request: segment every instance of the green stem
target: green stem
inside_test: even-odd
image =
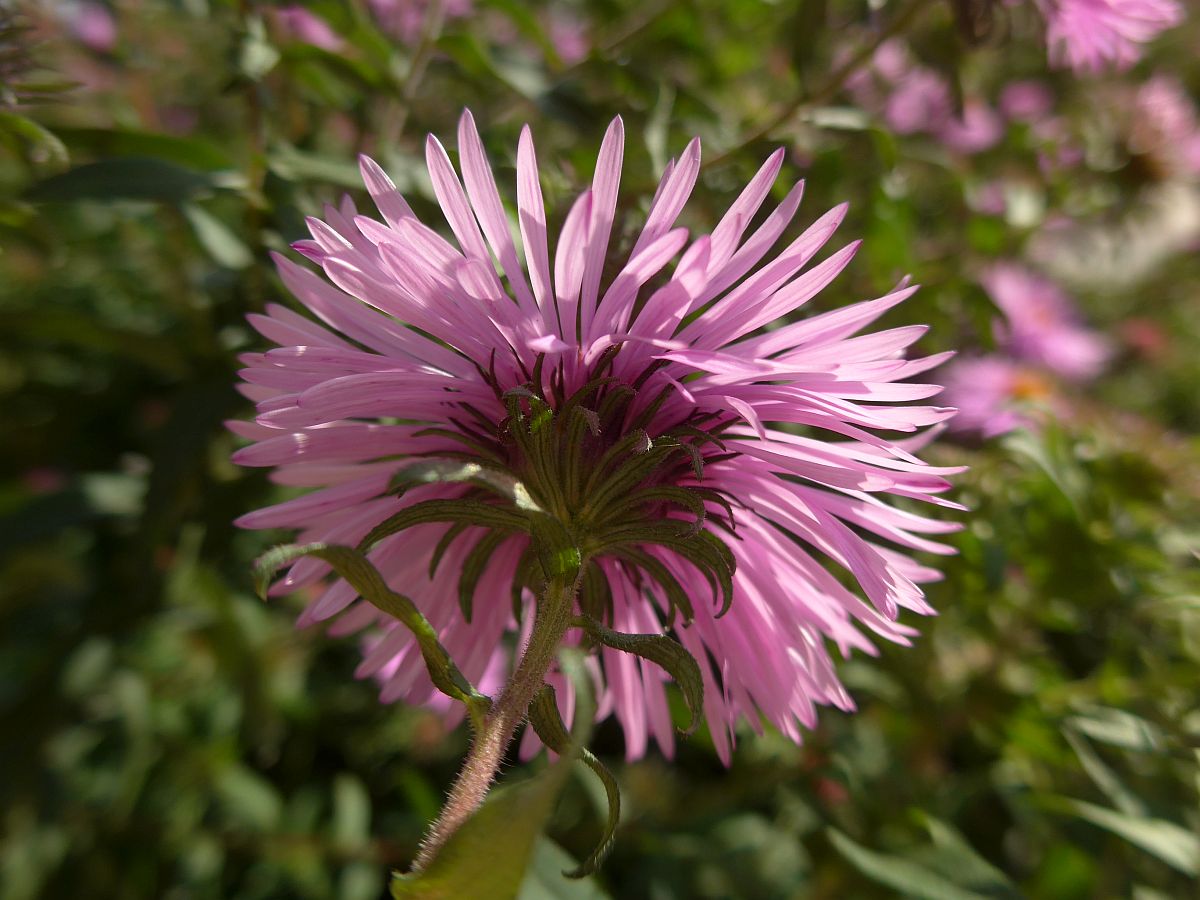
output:
[[[427,832],[413,866],[414,873],[426,868],[449,839],[482,804],[519,725],[525,721],[530,704],[542,686],[571,620],[578,583],[578,575],[554,577],[548,582],[543,596],[537,606],[532,634],[524,654],[502,694],[474,735],[469,753],[440,813]]]

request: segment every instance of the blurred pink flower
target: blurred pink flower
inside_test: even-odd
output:
[[[1000,355],[957,359],[947,366],[943,378],[946,388],[943,399],[959,410],[949,424],[954,431],[979,433],[986,438],[995,437],[1021,427],[1031,427],[1034,421],[1019,408],[1023,403],[1048,397],[1053,387],[1044,377],[1012,360]]]
[[[1005,182],[998,180],[992,180],[978,186],[972,193],[970,197],[972,207],[976,210],[987,215],[999,216],[1004,215],[1008,207],[1007,192]]]
[[[1005,133],[1004,120],[997,112],[985,103],[976,99],[968,99],[965,103],[960,117],[951,117],[937,129],[937,136],[947,148],[959,153],[968,155],[984,151],[992,147],[1001,140]]]
[[[420,39],[431,4],[430,0],[368,0],[368,6],[383,31],[405,44],[414,44]],[[474,11],[473,0],[442,0],[440,14],[447,20],[463,18],[471,15]]]
[[[952,97],[948,86],[943,78],[930,70],[918,67],[900,76],[886,102],[884,110],[884,118],[889,127],[898,134],[911,134],[919,132],[933,132],[943,127],[950,119],[952,111]]]
[[[549,28],[550,39],[559,58],[568,66],[579,62],[588,56],[590,49],[586,25],[575,18],[560,16],[552,19]]]
[[[1037,0],[1047,20],[1047,41],[1052,62],[1058,65],[1066,65],[1078,72],[1096,72],[1110,66],[1124,70],[1140,57],[1142,45],[1154,39],[1159,33],[1180,23],[1183,19],[1183,9],[1178,0]]]
[[[586,576],[612,592],[607,621],[619,631],[674,633],[702,668],[707,720],[720,758],[729,761],[736,722],[770,723],[796,741],[821,704],[853,709],[830,651],[875,653],[869,634],[906,644],[915,631],[897,621],[901,609],[930,614],[920,585],[940,575],[910,558],[911,551],[953,552],[929,537],[958,528],[887,504],[892,496],[961,509],[940,496],[956,469],[925,466],[914,455],[953,411],[921,403],[941,388],[911,381],[949,356],[906,359],[907,350],[927,329],[913,325],[859,334],[916,290],[905,282],[887,295],[768,328],[816,297],[851,262],[857,241],[808,266],[842,221],[846,206],[832,209],[770,257],[799,208],[803,185],[796,185],[765,219],[756,218],[783,165],[782,149],[768,159],[711,233],[694,238],[676,224],[700,172],[698,140],[669,163],[627,259],[610,257],[624,149],[623,122],[612,121],[599,152],[593,181],[568,212],[552,253],[532,134],[522,131],[516,155],[516,241],[473,118],[464,112],[457,132],[461,177],[440,143],[430,135],[425,151],[431,182],[456,243],[422,223],[376,163],[361,159],[362,177],[384,221],[360,215],[349,199],[308,222],[313,238],[294,245],[319,271],[276,257],[281,278],[314,319],[274,305],[249,320],[277,349],[244,355],[242,393],[257,403],[257,418],[229,426],[252,443],[234,456],[241,465],[271,467],[276,481],[318,490],[238,519],[243,528],[299,528],[301,542],[354,543],[391,515],[426,501],[482,496],[471,484],[416,483],[398,497],[387,488],[398,469],[429,458],[464,458],[522,482],[534,504],[566,517],[591,548]],[[383,539],[369,553],[377,569],[423,611],[466,677],[477,683],[507,666],[505,636],[519,633],[511,598],[531,608],[526,531],[452,530],[440,519]],[[379,630],[357,675],[383,677],[382,699],[438,703],[411,634],[337,579],[301,615],[303,625],[338,617],[337,631]],[[593,670],[603,687],[598,716],[614,714],[623,726],[628,757],[642,756],[651,736],[669,754],[674,741],[661,670],[642,660],[604,647]],[[713,586],[676,536],[660,543],[651,534],[673,521],[726,562],[732,604],[722,619]],[[276,595],[319,583],[330,571],[316,559],[302,559],[271,590]],[[612,482],[650,448],[686,450],[619,489]],[[456,600],[467,560],[485,552],[470,621]],[[542,407],[553,417],[540,438],[558,450],[527,457],[523,425]],[[690,628],[675,627],[671,584],[695,603]],[[697,522],[668,500],[691,491],[705,506]],[[857,580],[854,591],[825,568],[829,559]],[[570,717],[570,691],[560,680],[564,716]],[[506,498],[490,498],[499,510],[517,509]],[[778,427],[778,422],[804,426],[804,435]]]
[[[332,53],[340,51],[344,45],[344,40],[329,24],[326,20],[301,5],[292,5],[273,9],[273,16],[279,27],[287,36],[297,41],[308,44]]]
[[[1111,344],[1106,338],[1080,324],[1073,302],[1056,284],[1016,263],[993,264],[979,280],[1006,318],[996,326],[998,339],[1007,353],[1016,358],[1040,365],[1065,378],[1080,380],[1094,378],[1102,372],[1112,354]]]
[[[1148,81],[1138,90],[1135,101],[1129,139],[1129,148],[1132,153],[1153,158],[1159,162],[1166,175],[1189,176],[1200,174],[1200,128],[1194,103],[1178,79],[1171,75],[1159,74]]]
[[[1016,121],[1033,122],[1043,119],[1053,108],[1054,98],[1049,88],[1042,82],[1030,80],[1023,80],[1010,83],[1004,87],[1000,95],[999,108],[1008,119]]]
[[[118,38],[117,22],[108,7],[101,3],[93,2],[84,2],[78,4],[64,5],[63,9],[70,29],[75,38],[90,49],[102,53],[110,52],[115,46]]]

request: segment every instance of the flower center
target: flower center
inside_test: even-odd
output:
[[[453,463],[407,467],[397,474],[397,485],[420,481],[464,481],[470,484],[456,501],[430,501],[405,509],[376,529],[364,544],[396,531],[389,522],[415,524],[410,511],[430,504],[443,517],[419,519],[452,523],[434,555],[434,567],[450,545],[475,524],[488,528],[464,564],[459,597],[468,618],[475,587],[492,552],[517,531],[529,535],[529,546],[517,567],[512,586],[514,609],[519,613],[524,587],[538,593],[547,578],[568,573],[580,577],[580,605],[586,615],[611,622],[613,601],[607,573],[617,569],[641,587],[654,582],[672,620],[676,608],[690,621],[693,605],[675,573],[680,563],[698,568],[724,608],[732,597],[733,554],[712,529],[734,534],[734,511],[729,495],[703,483],[705,465],[733,458],[719,436],[733,421],[727,416],[669,405],[678,388],[671,381],[655,387],[656,364],[630,380],[612,375],[615,347],[593,366],[585,383],[568,396],[561,365],[546,376],[541,356],[525,384],[504,390],[493,372],[481,372],[508,413],[496,424],[476,408],[463,407],[469,418],[451,419],[456,429],[429,429],[464,445],[464,450],[436,455]]]

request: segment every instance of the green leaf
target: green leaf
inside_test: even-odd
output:
[[[1063,730],[1065,739],[1077,756],[1083,769],[1117,809],[1122,813],[1134,816],[1144,816],[1147,810],[1140,797],[1123,783],[1117,774],[1108,766],[1085,738],[1066,726]]]
[[[541,508],[529,493],[524,484],[507,472],[472,462],[429,460],[403,467],[392,476],[388,488],[389,492],[405,489],[412,485],[432,483],[455,483],[468,482],[481,485],[512,501],[517,508],[525,511],[540,512]]]
[[[590,618],[580,617],[573,620],[573,624],[584,629],[593,640],[613,649],[634,654],[658,665],[668,672],[681,690],[690,714],[690,720],[684,734],[692,734],[702,717],[704,687],[698,663],[680,643],[663,634],[630,634],[615,631]]]
[[[244,76],[252,81],[258,81],[273,69],[280,59],[280,53],[270,42],[262,19],[257,16],[247,19],[247,30],[238,54],[238,68]]]
[[[1179,871],[1192,876],[1200,875],[1200,839],[1191,831],[1167,820],[1131,815],[1070,798],[1051,798],[1056,806],[1075,815],[1126,840],[1158,858]]]
[[[984,892],[991,897],[1017,898],[1021,895],[1007,876],[978,853],[959,832],[946,822],[921,812],[919,816],[929,833],[934,845],[929,848],[922,848],[917,857],[918,861],[927,863],[959,884]]]
[[[561,872],[576,865],[575,860],[561,847],[551,839],[541,836],[535,843],[531,859],[518,893],[518,900],[611,900],[610,894],[601,889],[594,878],[585,878],[565,881]]]
[[[962,888],[943,876],[904,857],[879,853],[862,846],[837,829],[827,827],[826,835],[835,848],[861,873],[872,880],[898,891],[906,896],[921,898],[921,900],[987,900],[987,895]]]
[[[670,606],[669,623],[673,623],[676,609],[682,616],[686,625],[694,619],[694,610],[690,598],[685,590],[663,562],[639,547],[628,546],[609,551],[608,555],[631,562],[661,586]]]
[[[249,267],[254,261],[253,254],[234,232],[219,219],[195,204],[187,203],[182,206],[182,213],[192,227],[198,241],[216,263],[226,268],[237,270]]]
[[[357,166],[341,158],[326,157],[302,151],[288,144],[280,142],[274,145],[267,156],[267,163],[271,172],[284,180],[299,183],[317,181],[351,189],[362,189],[362,177]]]
[[[615,837],[615,831],[620,819],[621,801],[619,787],[611,771],[586,748],[581,748],[580,753],[581,761],[592,770],[602,783],[607,797],[608,813],[601,839],[590,855],[576,867],[562,873],[569,878],[575,879],[582,878],[596,871],[611,850]],[[547,747],[560,755],[568,752],[570,737],[559,713],[555,689],[546,683],[530,705],[529,720],[538,736]]]
[[[370,795],[360,779],[353,774],[342,772],[335,777],[333,787],[333,811],[331,829],[331,838],[340,847],[352,848],[364,845],[370,837],[371,803]]]
[[[272,549],[257,560],[254,567],[257,592],[265,599],[270,580],[280,568],[301,557],[311,556],[326,562],[366,600],[410,629],[416,638],[431,678],[435,686],[445,694],[466,704],[473,722],[478,722],[490,707],[490,699],[477,692],[461,673],[439,641],[435,630],[409,598],[390,589],[379,572],[360,550],[345,546],[315,543],[306,545],[284,545]]]
[[[36,183],[26,191],[24,198],[39,202],[69,202],[81,200],[132,200],[181,202],[212,192],[221,183],[209,173],[202,173],[158,159],[129,157],[89,163]]]
[[[500,531],[489,531],[478,540],[463,562],[459,580],[458,593],[459,605],[465,619],[469,624],[472,617],[474,595],[481,577],[496,550],[510,535]]]
[[[58,128],[57,133],[73,147],[86,149],[91,155],[102,157],[147,157],[173,163],[192,169],[206,171],[230,170],[236,167],[228,153],[207,139],[195,136],[178,136],[134,129],[112,128]]]
[[[30,118],[0,109],[0,137],[8,138],[19,147],[24,157],[37,167],[42,165],[64,167],[69,163],[69,154],[62,140],[57,136]]]
[[[476,500],[464,499],[433,499],[414,504],[401,510],[378,525],[359,543],[359,550],[370,548],[383,539],[417,525],[436,522],[455,523],[461,522],[482,527],[507,531],[530,532],[531,526],[528,518],[514,511]]]
[[[1134,714],[1115,708],[1099,706],[1089,706],[1081,714],[1067,719],[1067,725],[1094,740],[1133,751],[1154,752],[1163,746],[1164,741],[1161,731],[1157,726]]]

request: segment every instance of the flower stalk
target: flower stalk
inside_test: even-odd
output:
[[[575,572],[550,578],[536,609],[534,624],[526,650],[512,676],[494,706],[474,733],[469,752],[441,811],[427,832],[413,866],[414,874],[424,870],[451,837],[483,803],[517,729],[526,719],[531,703],[541,688],[571,621],[579,583],[579,573]]]

